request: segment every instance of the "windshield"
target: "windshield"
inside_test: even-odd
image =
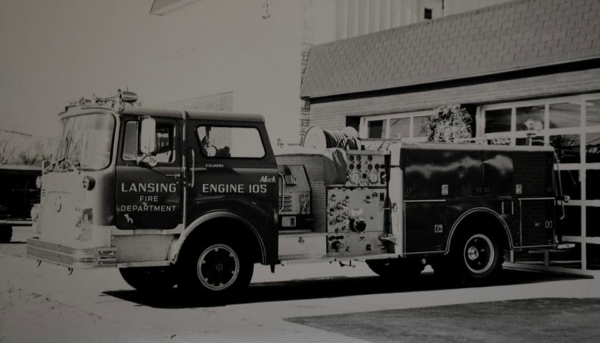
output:
[[[62,132],[56,156],[58,162],[66,162],[68,166],[85,169],[102,169],[107,167],[110,163],[113,134],[115,121],[112,115],[107,113],[94,113],[80,116],[68,117],[62,120]]]

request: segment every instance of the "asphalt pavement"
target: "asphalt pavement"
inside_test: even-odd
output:
[[[280,266],[273,275],[268,267],[257,266],[250,289],[241,301],[224,306],[209,306],[191,302],[176,291],[150,296],[137,293],[123,281],[116,269],[77,270],[70,276],[66,268],[45,264],[38,267],[35,261],[23,257],[28,228],[20,228],[15,230],[14,243],[0,245],[0,342],[232,342],[420,342],[512,341],[523,332],[561,332],[563,340],[590,341],[587,335],[597,338],[597,325],[587,325],[590,319],[598,323],[598,300],[600,296],[600,273],[591,278],[506,270],[498,283],[487,287],[466,288],[445,284],[434,278],[429,268],[412,284],[391,284],[377,277],[362,262],[348,268],[328,263]],[[475,324],[482,317],[512,330],[488,330],[492,325]],[[527,341],[547,341],[548,336],[530,334]],[[582,332],[579,336],[564,336],[571,333]],[[552,320],[534,314],[548,314]],[[414,334],[428,331],[428,337]],[[538,301],[533,308],[530,301]]]

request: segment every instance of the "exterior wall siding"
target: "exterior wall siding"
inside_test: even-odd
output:
[[[367,116],[424,110],[432,109],[442,105],[461,104],[481,104],[521,100],[591,92],[596,92],[600,90],[600,68],[588,70],[569,72],[518,79],[484,83],[416,92],[410,92],[394,95],[380,96],[376,95],[372,97],[326,102],[321,103],[317,102],[311,103],[311,125],[319,126],[328,129],[340,129],[344,127],[348,116]]]
[[[446,17],[312,47],[301,91],[301,98],[316,98],[335,95],[373,91],[496,73],[593,58],[600,54],[600,1],[572,0],[520,0]]]

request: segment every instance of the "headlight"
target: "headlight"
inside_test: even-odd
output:
[[[37,221],[39,217],[39,204],[34,204],[30,211],[30,217],[31,217],[33,221]]]
[[[84,189],[88,190],[88,191],[93,189],[95,185],[95,181],[93,177],[85,175],[83,179],[83,185]]]

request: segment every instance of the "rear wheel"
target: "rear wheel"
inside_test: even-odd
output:
[[[8,225],[0,225],[0,243],[10,243],[12,238],[13,230],[12,226]]]
[[[409,260],[401,258],[394,258],[396,259],[373,260],[367,260],[366,263],[373,272],[384,278],[401,278],[408,277],[408,278],[417,277],[421,273],[425,266],[421,262],[420,260]]]
[[[176,283],[176,277],[173,267],[140,267],[136,268],[118,268],[124,280],[132,287],[139,291],[146,292],[157,292],[172,289]]]
[[[502,250],[499,246],[496,237],[490,233],[471,231],[464,235],[459,239],[457,248],[454,252],[454,259],[457,265],[462,280],[467,283],[478,283],[491,280],[501,271],[504,258]]]
[[[189,295],[207,300],[221,302],[227,302],[240,296],[249,285],[253,272],[254,266],[251,260],[239,243],[225,238],[213,239],[195,245],[191,244],[185,247],[178,269],[179,275],[179,288]]]

